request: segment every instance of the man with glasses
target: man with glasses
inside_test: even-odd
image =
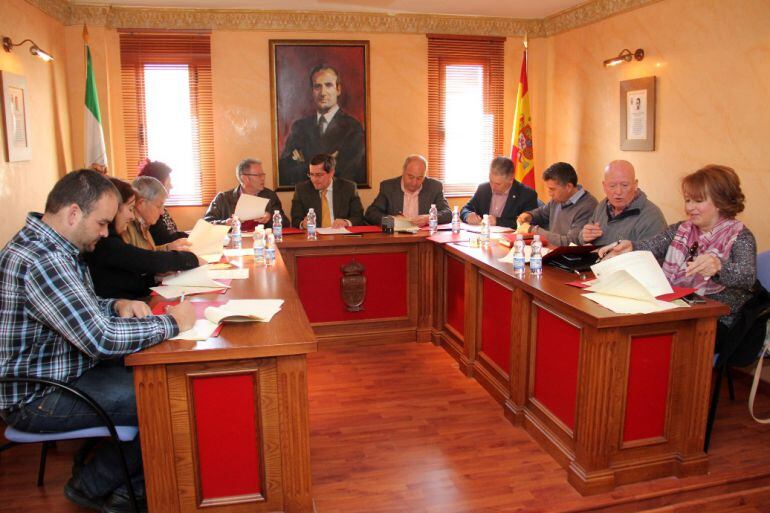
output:
[[[354,182],[341,178],[335,177],[336,160],[334,156],[322,153],[314,156],[310,161],[309,167],[308,180],[296,184],[291,210],[292,226],[306,229],[306,216],[310,208],[314,209],[317,218],[316,227],[327,227],[340,228],[353,225],[363,225],[364,221],[362,204]]]
[[[257,224],[264,224],[266,228],[272,228],[272,216],[275,210],[280,210],[284,226],[289,226],[289,220],[282,208],[281,201],[274,191],[265,187],[265,174],[262,167],[261,161],[251,158],[246,158],[240,162],[236,168],[236,175],[239,185],[232,190],[219,192],[212,201],[204,216],[204,220],[214,224],[224,224],[231,225],[232,217],[241,194],[248,194],[258,196],[269,200],[265,210],[265,215],[258,219],[242,222],[242,231],[252,231]]]
[[[589,223],[584,226],[579,238],[580,243],[589,243],[600,246],[621,240],[637,241],[649,238],[663,231],[667,226],[662,211],[648,199],[645,193],[639,189],[634,168],[630,162],[623,160],[616,160],[609,163],[604,169],[604,178],[602,183],[606,196],[597,206]]]

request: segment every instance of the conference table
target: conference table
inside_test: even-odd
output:
[[[469,247],[469,233],[412,234],[371,233],[323,236],[311,241],[301,234],[284,236],[275,267],[254,267],[250,256],[237,262],[250,268],[249,280],[237,280],[223,297],[284,298],[283,308],[270,323],[227,324],[218,337],[204,342],[168,341],[126,358],[134,370],[149,504],[151,512],[226,512],[312,512],[306,365],[306,354],[330,344],[433,342],[455,358],[462,372],[479,382],[500,405],[509,421],[523,428],[566,469],[568,481],[582,494],[604,493],[624,483],[707,472],[709,456],[703,451],[716,320],[729,309],[716,302],[643,315],[618,315],[583,297],[581,290],[568,284],[578,276],[548,266],[541,276],[515,276],[511,265],[498,261],[508,250],[495,242],[487,248]]]
[[[225,294],[192,295],[191,300],[225,301],[229,299],[284,299],[282,309],[267,323],[228,323],[217,336],[204,341],[170,340],[126,357],[126,364],[133,368],[149,511],[154,513],[211,512],[222,513],[267,512],[308,513],[313,511],[311,488],[306,354],[317,350],[317,341],[279,254],[274,267],[255,267],[252,257],[233,258],[230,262],[249,268],[249,279],[233,281]]]

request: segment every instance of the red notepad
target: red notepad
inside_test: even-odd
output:
[[[282,230],[282,235],[302,234],[306,232],[305,231],[298,228],[288,227],[284,227]]]
[[[352,233],[356,234],[363,233],[378,233],[382,232],[381,227],[375,226],[349,226],[345,228]]]
[[[211,306],[220,306],[226,303],[223,301],[194,301],[189,303],[191,303],[194,309],[196,319],[205,319],[205,309]],[[179,301],[160,301],[152,309],[152,313],[156,315],[162,315],[166,313],[166,308],[169,306],[175,306],[179,304]],[[212,334],[212,338],[218,336],[222,329],[223,325],[221,322]]]

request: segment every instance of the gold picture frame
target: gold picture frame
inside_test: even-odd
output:
[[[2,86],[2,105],[5,135],[6,160],[10,162],[25,161],[31,160],[30,132],[28,122],[29,104],[28,91],[25,77],[5,71],[0,71],[0,82]]]
[[[351,40],[270,40],[271,114],[272,123],[274,183],[276,190],[293,190],[296,183],[306,180],[310,160],[316,153],[331,153],[338,159],[335,176],[352,180],[361,188],[371,188],[369,81],[369,41]],[[321,127],[319,116],[326,108],[332,120],[325,120]],[[322,75],[328,78],[325,86],[320,83]],[[333,78],[336,73],[337,80],[335,89]]]
[[[630,80],[620,81],[620,149],[626,151],[655,151],[655,136],[656,76],[651,76]]]

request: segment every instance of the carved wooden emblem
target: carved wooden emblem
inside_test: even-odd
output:
[[[343,301],[348,311],[353,312],[364,311],[363,304],[366,293],[366,278],[364,275],[365,269],[364,265],[354,260],[340,268],[344,276],[340,279],[340,288]]]

